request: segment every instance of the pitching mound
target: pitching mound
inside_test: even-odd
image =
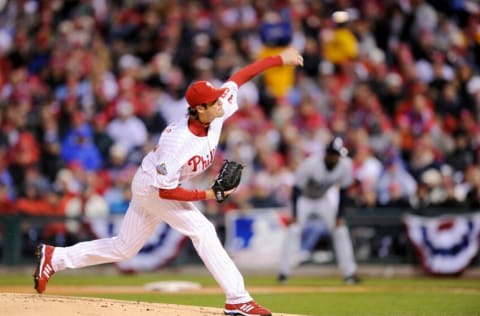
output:
[[[0,293],[0,303],[2,315],[29,316],[45,316],[58,315],[67,316],[71,315],[80,316],[142,316],[162,315],[167,316],[194,316],[223,315],[223,310],[219,308],[215,308],[170,304],[148,303],[106,299],[44,295],[32,294],[6,293]],[[283,316],[289,316],[284,313]]]

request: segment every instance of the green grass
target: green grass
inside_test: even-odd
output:
[[[311,293],[290,293],[252,294],[257,301],[279,313],[289,313],[309,315],[327,316],[447,316],[480,315],[480,280],[476,279],[435,278],[416,278],[412,279],[402,278],[393,279],[369,278],[359,287],[349,287],[342,284],[338,278],[331,278],[298,276],[293,278],[287,286],[304,286],[311,287],[319,292]],[[159,274],[119,275],[80,275],[58,274],[50,281],[50,285],[111,285],[134,285],[141,286],[149,282],[175,279],[198,282],[204,286],[212,286],[216,285],[212,277],[208,275]],[[223,306],[224,298],[223,294],[201,294],[191,295],[183,293],[166,293],[154,292],[123,294],[113,293],[82,295],[83,296],[101,297],[128,300],[193,305],[219,307]],[[31,276],[6,274],[0,277],[0,285],[31,285]],[[247,276],[245,278],[247,288],[257,286],[278,286],[272,276]]]

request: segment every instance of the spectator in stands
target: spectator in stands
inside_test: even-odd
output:
[[[96,114],[93,118],[92,122],[93,128],[93,141],[95,145],[98,149],[103,161],[103,168],[108,162],[110,149],[114,142],[110,135],[108,134],[106,129],[108,124],[106,116],[103,112]]]
[[[459,212],[464,211],[467,206],[465,199],[467,193],[463,185],[459,185],[455,179],[453,171],[451,168],[445,165],[440,170],[432,168],[425,171],[420,179],[417,196],[417,201],[415,208],[423,210],[426,209],[434,209],[458,211]]]
[[[279,152],[272,152],[264,151],[260,153],[261,169],[252,176],[253,189],[251,193],[250,203],[251,203],[253,207],[284,207],[288,205],[290,200],[291,187],[293,187],[294,177],[292,172],[286,168],[284,158]]]
[[[128,155],[132,155],[137,151],[141,151],[143,147],[147,144],[147,130],[144,123],[134,114],[133,104],[128,101],[124,100],[117,104],[117,113],[118,117],[114,118],[107,126],[107,132],[114,142],[115,143],[119,144],[127,151]]]
[[[46,175],[49,181],[53,182],[59,170],[64,166],[65,162],[60,155],[61,145],[61,139],[60,130],[55,111],[55,106],[53,102],[52,102],[41,105],[40,111],[40,125],[37,132],[37,138],[39,141],[41,147],[40,166],[42,173]]]
[[[364,128],[368,134],[370,143],[377,150],[385,145],[392,129],[392,123],[389,117],[384,113],[376,95],[375,95],[367,84],[359,83],[354,89],[350,107],[347,114],[348,120],[348,126],[353,129],[358,128]]]
[[[459,171],[463,173],[470,166],[475,163],[475,154],[472,149],[471,142],[467,133],[463,130],[459,129],[453,133],[454,147],[452,151],[446,157],[445,161],[449,166],[453,167],[454,171]]]
[[[0,183],[2,186],[2,190],[3,190],[2,194],[4,194],[4,198],[2,201],[6,202],[7,201],[12,201],[15,199],[17,192],[16,193],[14,182],[12,177],[7,167],[7,163],[4,151],[0,149]]]
[[[129,203],[131,198],[131,194],[129,186],[129,181],[125,182],[125,177],[121,177],[113,180],[113,184],[105,191],[104,196],[106,202],[108,206],[109,214],[123,214],[127,211]]]
[[[350,28],[350,23],[352,18],[347,11],[337,11],[332,14],[332,19],[335,25],[333,29],[325,29],[322,31],[323,49],[323,54],[325,59],[339,67],[343,67],[348,65],[358,57],[358,41],[354,34]]]
[[[136,169],[136,164],[129,160],[129,154],[127,150],[119,143],[115,143],[110,147],[108,161],[104,169],[107,173],[108,177],[111,181],[115,181],[123,175],[123,174],[128,173],[132,175],[132,171]]]
[[[108,205],[109,212],[112,214],[122,214],[127,210],[130,198],[130,182],[136,170],[136,165],[128,161],[128,152],[119,144],[114,144],[110,149],[109,158],[109,162],[105,170],[109,183],[104,193],[105,200]]]
[[[325,117],[320,113],[318,112],[312,99],[306,96],[299,105],[295,116],[291,119],[301,135],[302,143],[299,142],[295,145],[304,147],[304,154],[308,156],[314,153],[320,153],[324,150],[325,140],[328,136],[328,130]]]
[[[408,195],[408,192],[405,191],[401,184],[397,181],[391,181],[387,189],[388,199],[383,203],[378,206],[382,207],[397,209],[409,209],[411,206],[411,202]],[[413,196],[413,194],[410,195]]]
[[[54,94],[56,100],[62,102],[67,99],[76,100],[83,109],[84,111],[89,110],[93,105],[93,96],[91,86],[89,81],[80,78],[80,75],[77,71],[73,70],[66,73],[66,82],[60,85],[55,89]]]
[[[390,72],[384,76],[383,79],[385,83],[385,89],[383,93],[379,94],[379,98],[381,105],[388,117],[392,118],[397,109],[398,105],[403,100],[405,92],[405,86],[404,88],[402,77],[398,73],[394,72]]]
[[[404,165],[404,163],[399,157],[394,154],[389,154],[384,163],[384,167],[377,182],[378,202],[379,206],[387,206],[395,204],[405,206],[415,194],[417,189],[417,184],[415,180],[407,170]]]
[[[430,168],[424,172],[419,180],[418,191],[418,202],[416,205],[416,209],[423,209],[428,208],[441,203],[445,199],[446,195],[445,189],[442,183],[442,175],[439,170],[434,168]]]
[[[35,216],[51,216],[60,215],[57,208],[57,201],[58,201],[56,193],[52,190],[51,185],[47,179],[39,173],[39,169],[32,167],[27,169],[25,181],[25,193],[15,201],[15,207],[20,213]]]
[[[438,149],[434,147],[434,145],[430,143],[428,134],[424,134],[419,138],[417,138],[415,146],[410,153],[408,162],[409,170],[410,174],[414,177],[416,181],[419,181],[424,171],[431,169],[441,170],[440,169],[443,163],[443,158],[440,154]]]
[[[369,144],[358,144],[355,148],[353,155],[353,159],[354,177],[357,182],[355,186],[356,190],[354,195],[350,194],[351,198],[355,199],[355,206],[364,206],[375,207],[377,203],[377,194],[376,190],[378,181],[383,168],[381,161],[374,156]]]
[[[80,182],[78,178],[75,178],[73,173],[70,169],[66,168],[62,168],[57,174],[54,183],[53,181],[54,190],[64,195],[70,195],[74,196],[79,194],[82,188],[82,184]]]
[[[311,78],[317,78],[320,68],[319,66],[322,60],[321,55],[321,51],[317,39],[309,35],[306,39],[305,46],[303,54],[304,60],[304,66],[303,68],[306,74]]]
[[[61,156],[67,164],[74,162],[78,162],[82,168],[91,171],[95,171],[101,168],[102,160],[100,153],[94,143],[92,137],[91,129],[85,126],[81,126],[67,135],[62,143]]]
[[[434,98],[435,104],[435,110],[444,121],[445,127],[451,134],[456,127],[458,118],[458,114],[461,110],[462,106],[460,96],[457,89],[456,84],[452,81],[444,81],[436,80],[435,84],[431,84],[431,88],[432,94]]]
[[[480,167],[476,166],[469,166],[465,171],[467,186],[468,184],[468,191],[465,198],[465,203],[468,209],[473,210],[480,210]]]
[[[109,46],[106,45],[105,39],[100,36],[95,36],[92,40],[92,50],[96,52],[92,57],[90,72],[89,73],[89,78],[94,101],[94,107],[96,112],[100,112],[104,110],[109,103],[112,102],[119,92],[119,88],[117,79],[112,70],[112,52]]]
[[[415,140],[424,133],[433,133],[438,127],[433,109],[433,105],[428,97],[423,92],[417,91],[425,88],[420,84],[411,89],[416,90],[412,94],[411,98],[400,104],[395,113],[395,122],[401,135],[402,139],[401,147],[404,152],[407,153],[414,149]]]
[[[8,105],[6,111],[6,121],[3,128],[9,142],[9,147],[6,156],[9,171],[14,181],[16,192],[23,193],[24,183],[25,185],[26,170],[31,167],[36,165],[39,161],[40,157],[40,146],[33,133],[27,129],[27,122],[28,104],[13,104]]]
[[[411,32],[410,36],[414,37],[422,33],[422,31],[431,32],[437,29],[438,21],[438,14],[434,7],[425,0],[412,0],[412,10],[411,12],[413,20],[413,23],[411,27]]]
[[[264,46],[258,54],[258,58],[276,55],[291,44],[293,34],[292,33],[292,26],[288,18],[281,14],[286,12],[279,13],[269,9],[263,16],[260,26],[260,38]],[[274,98],[280,98],[285,97],[293,86],[295,81],[295,69],[292,67],[283,67],[279,68],[273,68],[266,71],[263,76],[265,87],[265,92],[270,96]],[[268,108],[266,113],[269,113]]]
[[[156,109],[165,120],[167,124],[175,121],[182,117],[187,110],[187,103],[182,94],[183,88],[185,84],[185,77],[178,66],[171,65],[166,70],[164,88],[160,92],[155,104]],[[164,57],[166,58],[171,59],[171,57]],[[171,64],[171,61],[167,62]]]
[[[144,93],[145,99],[145,104],[142,113],[138,116],[144,124],[148,134],[146,138],[150,138],[149,140],[153,140],[151,138],[154,138],[152,143],[155,143],[158,138],[163,130],[166,126],[166,120],[158,109],[156,109],[155,104],[156,93],[152,90],[149,90]]]
[[[0,180],[0,215],[11,214],[17,213],[16,212],[16,210],[14,206],[13,200],[10,196],[9,198],[8,190],[7,186],[2,182]]]

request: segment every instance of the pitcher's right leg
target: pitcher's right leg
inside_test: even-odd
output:
[[[159,224],[159,219],[151,215],[139,205],[132,202],[123,220],[121,227],[117,236],[109,238],[104,238],[78,243],[72,246],[66,247],[56,247],[45,245],[39,245],[37,252],[38,261],[36,270],[34,276],[35,289],[40,293],[45,292],[46,285],[53,272],[57,272],[68,268],[72,269],[107,263],[117,262],[128,259],[136,255],[153,233],[155,228]]]
[[[54,250],[54,247],[43,244],[38,245],[36,250],[37,264],[36,269],[33,275],[34,281],[34,286],[35,290],[39,293],[43,293],[46,289],[47,284],[50,278],[55,272],[52,265],[51,261]]]

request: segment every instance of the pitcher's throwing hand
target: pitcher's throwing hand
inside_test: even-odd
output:
[[[281,58],[284,65],[299,66],[303,66],[303,59],[302,55],[298,52],[298,50],[292,47],[290,47],[283,51],[280,55]]]

